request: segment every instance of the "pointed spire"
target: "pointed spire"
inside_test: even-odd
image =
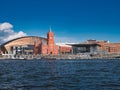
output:
[[[48,32],[52,32],[51,25],[50,27],[50,31]]]

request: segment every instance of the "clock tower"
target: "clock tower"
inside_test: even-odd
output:
[[[51,27],[49,31],[47,34],[47,40],[48,50],[48,54],[53,54],[54,50],[54,34],[51,29]]]

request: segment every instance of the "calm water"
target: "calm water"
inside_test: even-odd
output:
[[[32,60],[28,61],[22,60],[1,60],[0,63],[0,90],[2,89],[3,90],[120,90],[120,60],[36,60]]]

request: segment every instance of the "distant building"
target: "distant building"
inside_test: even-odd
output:
[[[99,50],[100,45],[95,43],[82,43],[78,44],[74,44],[70,45],[72,46],[72,54],[76,54],[85,53],[92,53],[90,54],[95,53],[97,53]]]
[[[35,42],[34,49],[34,53],[37,54],[41,54],[45,55],[46,54],[50,54],[54,55],[61,54],[71,53],[71,51],[72,47],[68,45],[63,44],[65,45],[58,43],[60,44],[56,43],[55,45],[54,38],[54,34],[51,29],[50,30],[47,34],[47,43],[43,43],[43,42],[38,40],[38,41]]]
[[[59,53],[62,54],[71,54],[72,48],[72,46],[66,44],[69,44],[67,43],[57,43],[55,44],[59,46]]]
[[[59,46],[55,45],[54,40],[54,34],[51,30],[50,28],[50,30],[47,34],[47,43],[43,43],[43,42],[39,40],[35,42],[34,49],[34,53],[37,54],[50,54],[57,55],[58,53],[58,47]]]
[[[99,41],[97,42],[100,46],[101,44],[100,50],[103,51],[107,52],[108,53],[120,53],[120,43],[112,43],[105,41]]]
[[[48,55],[52,54],[50,55],[67,54],[72,54],[87,53],[94,54],[103,53],[101,54],[110,53],[120,53],[120,43],[111,43],[107,41],[100,41],[94,40],[90,39],[92,40],[88,40],[85,42],[76,44],[74,43],[75,44],[65,43],[57,43],[55,44],[54,38],[54,34],[51,29],[50,29],[48,33],[47,34],[47,38],[40,37],[34,36],[27,36],[14,39],[9,41],[5,43],[0,46],[0,55],[3,54],[1,55],[6,54],[19,55],[23,54],[22,55],[34,54],[35,55],[40,54],[44,55]]]
[[[72,49],[73,54],[86,53],[93,53],[91,54],[96,53],[101,53],[105,54],[106,52],[106,54],[115,53],[120,53],[120,43],[111,43],[108,41],[103,41],[91,40],[87,40],[87,42],[76,44],[72,44],[71,43]]]
[[[41,41],[45,43],[47,43],[47,39],[45,38],[34,36],[24,36],[26,37],[22,37],[11,40],[1,45],[0,49],[1,49],[2,54],[34,54],[33,50],[35,41],[38,40],[36,41]]]
[[[48,33],[47,34],[47,38],[40,37],[34,36],[27,36],[14,39],[7,42],[1,45],[0,48],[1,54],[11,54],[15,55],[18,54],[16,55],[20,54],[18,55],[25,54],[23,55],[33,54],[37,55],[38,54],[46,55],[53,54],[51,55],[63,54],[70,53],[71,51],[71,46],[63,45],[65,46],[56,45],[54,41],[54,34],[51,29],[50,29]]]

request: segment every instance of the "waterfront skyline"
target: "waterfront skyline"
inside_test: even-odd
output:
[[[3,0],[5,1],[1,1],[0,10],[1,11],[0,18],[0,25],[4,23],[4,22],[8,22],[10,30],[13,26],[14,33],[9,33],[10,35],[7,39],[13,36],[18,35],[16,36],[23,34],[21,35],[36,36],[41,36],[46,37],[46,32],[48,32],[50,26],[51,26],[53,31],[55,34],[55,38],[57,42],[80,42],[85,41],[88,39],[106,40],[110,40],[112,42],[120,42],[119,36],[120,34],[120,7],[119,5],[120,1],[118,0],[68,0],[70,1],[64,0],[25,0],[19,0],[21,1],[15,0]],[[6,35],[2,35],[3,32],[1,28],[0,36],[1,35],[0,39],[4,39],[2,37],[8,36]],[[21,31],[23,32],[18,32]]]

